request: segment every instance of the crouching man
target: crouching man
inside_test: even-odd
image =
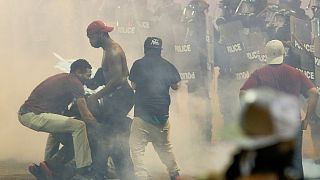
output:
[[[85,59],[79,59],[71,64],[70,73],[61,73],[48,78],[42,82],[34,89],[29,97],[21,107],[18,113],[18,117],[21,124],[33,130],[42,132],[53,133],[70,133],[72,136],[76,167],[79,174],[86,173],[89,169],[92,163],[91,152],[88,140],[86,128],[86,124],[94,125],[96,121],[87,106],[84,96],[85,93],[83,85],[91,76],[91,66]],[[29,167],[29,171],[39,179],[41,179],[41,174],[38,172],[46,172],[45,176],[48,180],[53,178],[49,168],[55,166],[50,161],[40,162],[39,166],[34,164]],[[65,110],[75,98],[83,121],[62,115]]]

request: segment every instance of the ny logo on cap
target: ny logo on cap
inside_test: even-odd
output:
[[[152,39],[151,44],[151,45],[156,46],[160,46],[159,39]]]

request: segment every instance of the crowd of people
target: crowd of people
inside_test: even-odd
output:
[[[306,76],[305,57],[298,50],[306,51],[306,47],[297,38],[293,40],[290,24],[298,21],[292,21],[293,17],[308,22],[309,18],[300,7],[301,0],[280,0],[279,4],[271,4],[267,1],[258,1],[246,0],[242,1],[220,0],[222,15],[213,23],[206,21],[209,4],[204,0],[191,0],[184,9],[177,3],[171,0],[162,0],[153,13],[147,9],[147,1],[126,2],[118,1],[108,5],[102,3],[99,10],[101,19],[107,19],[108,24],[100,20],[96,20],[87,25],[86,31],[91,47],[103,49],[101,66],[91,79],[91,65],[86,59],[78,59],[71,64],[70,73],[62,73],[49,77],[37,86],[20,108],[18,117],[21,124],[33,130],[49,133],[45,150],[45,160],[37,164],[31,164],[27,169],[38,179],[87,179],[98,180],[114,178],[125,179],[148,179],[148,173],[143,161],[146,146],[150,141],[166,168],[171,180],[180,180],[180,169],[172,149],[170,138],[169,108],[171,100],[169,90],[178,90],[182,81],[188,81],[188,92],[210,102],[210,90],[208,83],[214,66],[219,68],[218,95],[224,123],[239,122],[242,130],[250,142],[246,144],[240,144],[241,151],[233,156],[233,161],[223,175],[209,177],[209,179],[235,179],[253,176],[283,179],[303,179],[302,154],[302,134],[309,124],[313,124],[314,137],[318,136],[316,126],[317,122],[316,109],[318,98],[316,79]],[[211,146],[212,138],[212,109],[211,103],[207,103],[205,120],[199,120],[199,127],[203,134],[202,140]],[[307,100],[306,117],[299,123],[301,118],[298,100],[301,94]],[[196,74],[186,78],[181,74],[191,67],[200,69],[186,72]],[[95,90],[102,85],[104,87],[92,94],[86,95],[84,87]],[[136,59],[129,70],[127,56]],[[128,113],[134,106],[134,119],[129,118]],[[213,46],[208,45],[208,37],[213,39]],[[185,65],[188,59],[197,63]],[[211,49],[214,53],[212,62],[209,53]],[[209,27],[213,29],[211,36],[207,34]],[[138,42],[143,40],[143,47],[137,46]],[[261,50],[253,56],[251,52]],[[253,35],[258,39],[249,39]],[[186,59],[183,64],[181,57]]]

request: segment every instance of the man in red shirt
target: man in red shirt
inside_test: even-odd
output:
[[[84,172],[83,170],[88,169],[92,163],[91,152],[87,136],[86,124],[90,124],[94,125],[96,121],[88,108],[84,97],[85,93],[83,85],[85,81],[89,79],[91,75],[91,66],[85,59],[79,59],[71,64],[70,73],[63,73],[52,76],[43,81],[34,89],[29,97],[21,107],[19,111],[18,116],[20,123],[25,126],[36,131],[51,133],[68,133],[72,134],[76,166],[79,171]],[[69,105],[74,100],[75,100],[80,112],[83,121],[62,115]],[[40,168],[49,173],[50,162],[40,162],[40,167],[35,165],[30,168]],[[47,173],[47,178],[52,179],[51,174]],[[38,169],[28,169],[32,172]]]
[[[318,98],[317,90],[314,84],[303,73],[296,69],[286,64],[283,64],[283,57],[285,52],[284,47],[281,41],[277,40],[271,40],[266,45],[267,65],[255,71],[251,74],[249,78],[240,89],[240,97],[247,89],[260,88],[267,87],[296,96],[298,98],[300,94],[309,99],[308,100],[308,106],[305,118],[302,122],[302,130],[305,130],[307,127],[310,119],[314,116],[314,112]],[[299,174],[299,176],[303,176],[301,148],[302,144],[302,132],[301,135],[298,139],[301,141],[296,144],[300,146],[297,150],[297,155],[295,165]]]

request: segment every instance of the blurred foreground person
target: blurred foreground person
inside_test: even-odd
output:
[[[127,80],[129,73],[125,54],[121,46],[110,38],[109,33],[113,31],[113,27],[108,26],[104,22],[97,20],[89,24],[87,28],[87,36],[92,47],[103,49],[103,55],[101,67],[97,72],[95,76],[94,81],[90,81],[86,84],[88,88],[93,89],[103,85],[104,87],[96,93],[89,96],[88,99],[88,103],[90,108],[95,110],[99,114],[97,119],[101,124],[101,131],[97,141],[93,144],[94,148],[93,157],[93,165],[96,172],[101,176],[105,176],[107,167],[106,158],[111,156],[113,161],[118,178],[122,180],[132,180],[134,175],[133,168],[133,164],[130,155],[129,140],[130,128],[132,120],[126,116],[133,106],[133,99],[134,93]]]
[[[179,170],[172,149],[172,145],[169,139],[170,124],[168,120],[169,116],[169,110],[170,100],[169,89],[178,90],[178,84],[181,80],[180,76],[176,68],[168,61],[161,57],[162,43],[162,39],[155,37],[149,37],[145,40],[144,47],[145,56],[141,59],[135,61],[130,72],[129,78],[135,91],[135,100],[134,117],[131,129],[130,140],[130,146],[132,158],[134,165],[135,174],[139,180],[144,180],[148,179],[148,174],[143,161],[145,148],[150,141],[153,145],[161,160],[166,166],[172,180],[180,180]]]
[[[295,144],[297,143],[296,139],[300,126],[300,111],[297,97],[289,95],[269,89],[259,89],[257,90],[249,90],[241,99],[242,108],[240,116],[240,126],[246,138],[239,141],[240,149],[233,157],[233,161],[226,172],[226,179],[267,179],[274,180],[299,179],[299,176],[292,166],[294,158]]]
[[[29,97],[21,107],[18,114],[20,123],[25,126],[36,131],[51,133],[68,133],[72,134],[72,138],[75,157],[75,161],[78,174],[84,174],[88,172],[92,163],[91,152],[87,136],[86,124],[92,125],[96,125],[96,120],[88,108],[84,95],[85,93],[83,85],[91,76],[91,66],[85,59],[79,59],[71,64],[70,73],[62,73],[50,77],[41,83],[34,89]],[[55,166],[55,162],[49,161],[41,162],[39,166],[34,164],[29,167],[29,171],[39,179],[43,178],[52,179],[52,174],[50,168]],[[63,115],[64,111],[68,108],[68,106],[75,98],[75,100],[80,112],[82,121],[69,117]]]
[[[307,78],[303,73],[296,69],[288,65],[283,63],[283,57],[285,52],[284,47],[281,41],[277,40],[270,40],[266,45],[267,65],[255,71],[251,74],[249,78],[244,84],[240,90],[240,95],[244,95],[246,90],[266,87],[296,96],[302,95],[306,98],[308,98],[308,105],[305,117],[302,122],[301,131],[306,129],[310,120],[314,117],[314,113],[318,98],[318,93],[316,88],[312,81]],[[303,179],[302,152],[302,131],[298,135],[296,152],[294,165],[296,170]]]

